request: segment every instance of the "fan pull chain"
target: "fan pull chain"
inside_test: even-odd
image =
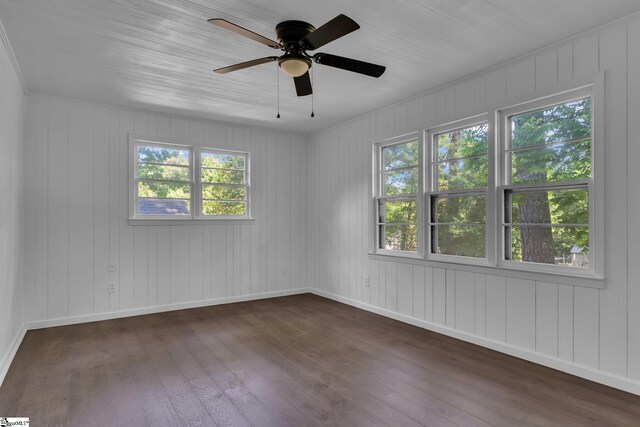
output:
[[[277,116],[278,120],[281,116],[280,117],[279,106],[279,95],[280,87],[279,76],[280,74],[278,69],[278,65],[276,63],[277,82]]]
[[[311,99],[312,101],[311,116],[312,118],[315,117],[314,112],[314,90],[313,92],[314,86],[314,72],[312,68],[311,70],[311,81],[312,91],[311,95],[312,95]]]

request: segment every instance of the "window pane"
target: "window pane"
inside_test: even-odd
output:
[[[171,180],[176,181],[190,181],[189,172],[189,168],[186,166],[168,166],[152,164],[139,164],[137,172],[139,178],[146,179]]]
[[[416,222],[416,200],[400,200],[402,201],[394,200],[379,200],[379,216],[380,214],[379,222],[384,223],[398,223],[403,224],[410,223],[412,224]]]
[[[435,208],[435,215],[433,215],[432,222],[444,223],[483,224],[486,222],[486,205],[485,196],[481,195],[475,195],[471,196],[436,196]]]
[[[485,258],[485,226],[479,226],[437,225],[431,227],[432,233],[432,253],[461,256],[481,258]]]
[[[577,142],[555,144],[512,152],[512,184],[554,182],[583,179],[591,177],[591,148],[590,139]]]
[[[409,169],[401,169],[383,173],[384,179],[384,195],[390,195],[415,194],[418,190],[418,168],[411,168]]]
[[[382,249],[392,250],[413,251],[413,252],[417,251],[417,225],[382,225],[379,227],[380,231],[380,244]]]
[[[234,169],[245,170],[245,155],[240,155],[224,153],[201,152],[201,167],[208,167],[228,169]]]
[[[461,189],[478,188],[487,186],[488,173],[487,170],[487,156],[483,155],[478,157],[443,162],[437,164],[438,184],[438,190],[443,191]]]
[[[580,227],[558,227],[531,225],[527,226],[515,226],[511,228],[511,260],[520,261],[570,266],[587,268],[589,264],[588,254],[589,236],[589,230],[588,226]]]
[[[382,152],[383,169],[386,170],[414,166],[418,165],[418,141],[410,141],[410,142],[399,144],[383,147]]]
[[[245,202],[238,202],[216,201],[206,201],[206,200],[202,202],[202,215],[213,215],[236,216],[241,216],[246,215],[246,206]]]
[[[515,192],[511,194],[511,209],[512,215],[511,222],[516,223],[569,224],[582,224],[587,225],[589,222],[589,194],[587,189],[574,189],[572,190],[558,190],[527,192]]]
[[[512,133],[512,144],[513,148],[535,145],[555,143],[563,141],[569,141],[585,139],[591,140],[591,98],[584,99],[550,107],[544,109],[510,117]]]
[[[202,199],[227,200],[245,200],[245,187],[226,186],[214,185],[203,185],[202,192]]]
[[[142,215],[190,215],[190,200],[166,199],[152,199],[140,198],[138,201],[138,213]]]
[[[202,183],[216,183],[239,184],[244,184],[244,171],[230,171],[226,170],[206,169],[202,169]]]
[[[488,129],[488,124],[484,123],[479,125],[445,133],[436,135],[437,157],[438,161],[462,158],[480,154],[487,153]]]
[[[190,188],[189,184],[168,183],[162,182],[138,182],[138,197],[151,198],[185,199],[190,199]]]
[[[189,166],[189,151],[185,149],[185,150],[170,148],[163,148],[155,146],[138,146],[137,151],[138,163],[158,163]]]

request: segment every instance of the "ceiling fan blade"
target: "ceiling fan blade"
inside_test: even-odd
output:
[[[306,73],[299,77],[294,77],[294,81],[296,89],[297,96],[306,96],[312,94],[312,86],[308,70]]]
[[[341,14],[336,17],[309,34],[301,40],[301,42],[307,50],[314,50],[343,36],[360,28],[358,24],[350,18],[342,14]]]
[[[313,56],[314,61],[320,64],[338,68],[378,78],[385,72],[386,67],[379,65],[357,60],[324,53],[319,53]]]
[[[266,57],[257,59],[220,68],[213,70],[215,72],[219,74],[224,74],[235,71],[254,66],[278,60],[279,57],[275,56]]]
[[[279,43],[245,28],[225,20],[223,19],[216,18],[212,19],[209,19],[208,22],[236,33],[268,46],[276,49],[280,49],[281,47]]]

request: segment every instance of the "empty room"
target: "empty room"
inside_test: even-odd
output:
[[[390,0],[386,1],[84,0],[0,0],[0,426],[583,426],[640,426],[640,19],[638,0]]]

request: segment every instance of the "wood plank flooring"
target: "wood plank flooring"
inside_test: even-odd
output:
[[[297,426],[316,425],[415,426],[640,426],[640,397],[588,381],[312,295],[305,295],[186,310],[32,331],[27,333],[0,391],[0,416],[29,416],[33,426],[100,426],[104,425],[141,426]]]

